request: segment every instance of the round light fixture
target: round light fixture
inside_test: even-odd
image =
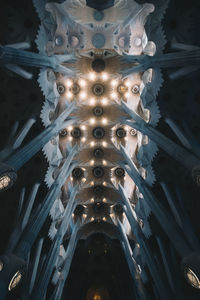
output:
[[[193,270],[191,268],[187,267],[184,270],[184,274],[185,278],[190,285],[197,289],[200,289],[200,280]]]
[[[94,94],[94,95],[99,96],[100,96],[104,93],[105,89],[103,85],[98,83],[99,84],[94,84],[92,88],[92,90]]]
[[[124,94],[125,93],[128,91],[128,87],[122,84],[120,84],[117,89],[120,94]]]
[[[96,178],[100,178],[104,176],[105,173],[103,168],[101,167],[95,167],[93,170],[93,174]]]
[[[118,177],[124,177],[125,176],[125,172],[123,168],[119,168],[115,169],[115,175]]]
[[[71,88],[71,93],[72,91],[73,95],[77,95],[80,91],[80,86],[76,83],[74,83]]]
[[[94,128],[93,132],[93,136],[97,139],[102,139],[103,138],[105,134],[105,130],[101,127],[98,127]]]
[[[3,163],[0,163],[0,191],[6,190],[13,186],[17,179],[17,174],[15,170],[9,166]]]
[[[11,280],[8,287],[8,290],[11,291],[17,287],[21,281],[22,279],[22,275],[20,271],[17,271]]]
[[[104,151],[100,148],[96,148],[98,149],[95,149],[93,153],[96,158],[103,158],[104,154]]]
[[[77,179],[79,179],[83,177],[83,170],[80,168],[75,168],[72,172],[72,176]]]
[[[61,95],[65,93],[65,86],[63,84],[59,83],[57,86],[58,93]]]
[[[68,135],[68,133],[66,129],[64,129],[60,131],[59,134],[61,137],[64,137]]]
[[[75,127],[71,132],[71,136],[75,138],[80,138],[81,134],[81,130],[77,127]]]
[[[93,110],[93,114],[98,117],[102,116],[104,112],[103,108],[99,106],[95,107]]]
[[[140,86],[138,85],[134,85],[132,88],[133,95],[134,94],[138,94],[140,90]]]
[[[122,128],[118,128],[116,131],[116,134],[118,138],[122,138],[126,137],[126,133],[125,129],[121,127]]]

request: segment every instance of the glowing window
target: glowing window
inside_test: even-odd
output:
[[[96,293],[93,298],[93,300],[101,300],[101,296],[100,295]]]

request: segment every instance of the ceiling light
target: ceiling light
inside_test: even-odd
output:
[[[105,105],[109,102],[108,101],[107,98],[103,98],[102,100],[102,104]]]
[[[66,82],[67,87],[71,87],[73,83],[73,81],[68,79]]]
[[[92,82],[93,81],[97,78],[96,77],[95,73],[91,73],[93,72],[89,73],[89,78]]]
[[[118,80],[114,79],[111,81],[111,85],[114,87],[117,86],[118,82]]]
[[[66,92],[68,93],[66,95],[68,99],[71,99],[73,96],[74,95],[70,92]]]
[[[90,120],[90,124],[95,124],[95,122],[96,122],[94,118],[91,118]]]
[[[103,73],[102,75],[102,79],[105,80],[109,79],[108,78],[108,74],[107,73]]]
[[[87,95],[86,94],[85,92],[81,92],[80,95],[80,99],[83,100],[85,99]]]
[[[82,87],[85,87],[86,85],[86,81],[84,79],[80,79],[79,81],[79,85]]]
[[[90,101],[90,105],[95,105],[96,102],[94,98],[91,98]]]
[[[184,275],[188,283],[192,286],[197,289],[200,289],[200,280],[193,270],[188,267],[186,267],[184,271]]]
[[[102,124],[106,125],[108,122],[109,121],[105,118],[102,119]]]

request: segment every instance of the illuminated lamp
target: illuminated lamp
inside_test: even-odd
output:
[[[200,290],[200,254],[194,252],[189,255],[182,260],[181,265],[182,272],[187,283],[194,288]]]
[[[7,292],[7,291],[11,292],[15,290],[17,287],[21,285],[25,276],[26,270],[26,265],[25,261],[18,257],[14,255],[10,254],[11,255],[2,255],[0,258],[0,278],[1,296],[5,294],[6,296]]]
[[[12,187],[16,181],[17,179],[17,174],[15,170],[9,166],[3,163],[0,163],[0,191],[6,190]]]
[[[120,127],[122,128],[118,128],[116,131],[116,134],[118,138],[124,138],[126,135],[126,130],[125,132],[124,128]]]

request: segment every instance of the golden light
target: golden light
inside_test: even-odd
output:
[[[80,95],[80,99],[83,100],[86,98],[87,94],[85,92],[81,92]]]
[[[102,300],[101,296],[97,293],[96,292],[93,298],[93,300]]]
[[[200,289],[200,280],[193,270],[189,268],[185,268],[184,273],[184,275],[186,279],[190,285],[197,289]]]
[[[106,125],[108,122],[109,121],[105,118],[102,119],[102,124]]]
[[[102,143],[103,147],[107,147],[108,143],[107,145],[107,142],[103,141]]]
[[[103,80],[107,80],[108,78],[108,74],[106,73],[102,73],[102,76],[101,76]]]
[[[82,130],[86,130],[86,126],[85,125],[81,125],[80,127]]]
[[[107,199],[105,198],[103,198],[103,202],[106,203],[107,201]]]
[[[90,146],[93,147],[95,146],[95,142],[93,140],[91,143],[90,141]]]
[[[90,163],[91,166],[93,166],[95,162],[94,160],[91,160]]]
[[[92,123],[92,125],[96,123],[96,120],[93,118],[92,117],[89,121],[91,125]]]
[[[126,81],[125,79],[125,83],[124,81],[125,86],[130,87],[131,85],[131,81],[127,79]]]
[[[81,87],[85,87],[86,85],[86,80],[82,79],[79,80],[79,84]]]
[[[111,82],[111,86],[116,87],[118,83],[118,80],[117,79],[113,79]]]
[[[8,187],[11,181],[11,179],[9,176],[5,175],[2,175],[4,176],[0,177],[0,190],[1,190]]]
[[[84,136],[81,140],[83,143],[86,142],[86,138]]]
[[[91,217],[90,221],[91,219],[92,223],[94,221],[94,217]]]
[[[103,98],[102,100],[102,104],[105,105],[109,102],[108,101],[107,98]]]
[[[66,81],[66,83],[67,87],[71,87],[73,83],[73,81],[69,79]]]
[[[127,92],[128,89],[127,86],[126,86],[122,84],[121,83],[118,87],[118,92],[121,94],[125,94],[123,93]]]
[[[90,202],[93,203],[94,203],[95,199],[94,201],[94,198],[91,198]]]
[[[82,182],[85,183],[86,182],[86,178],[84,178],[86,177],[82,178]]]
[[[103,185],[106,186],[107,186],[107,184],[104,180]]]
[[[93,186],[94,186],[94,181],[91,181],[90,185]]]
[[[111,97],[112,99],[116,99],[117,97],[117,93],[113,92],[111,95]]]
[[[103,217],[103,221],[106,221],[106,217]]]
[[[72,141],[73,139],[74,138],[70,136],[68,139],[70,140],[68,141]]]
[[[125,92],[125,97],[128,98],[132,95],[128,92],[126,94]]]
[[[11,280],[9,284],[8,290],[10,291],[17,287],[19,284],[22,278],[22,275],[19,270],[18,273],[17,271]]]
[[[91,98],[90,101],[90,105],[95,105],[96,102],[94,98]]]
[[[92,82],[93,81],[97,78],[96,77],[95,73],[91,72],[90,74],[89,72],[89,78]]]
[[[72,125],[71,127],[70,125],[68,128],[69,131],[72,131],[73,129]]]
[[[103,165],[106,166],[107,165],[107,161],[105,160],[103,160]]]
[[[68,99],[72,99],[73,95],[71,92],[67,92],[66,96],[67,96]]]

